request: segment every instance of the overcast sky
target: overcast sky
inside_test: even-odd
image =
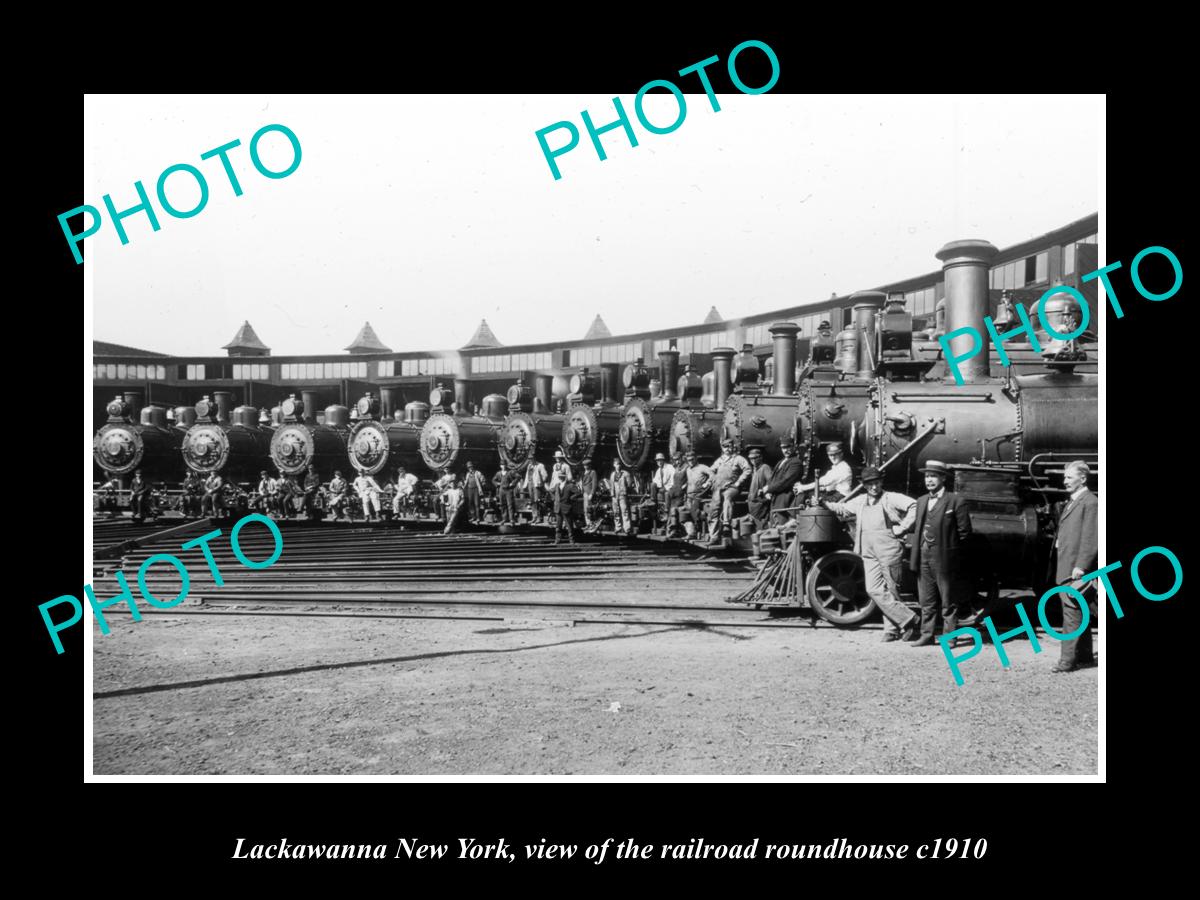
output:
[[[620,128],[601,136],[609,158],[599,162],[578,115],[587,108],[597,126],[615,118],[610,95],[316,97],[294,96],[88,96],[85,103],[85,202],[101,208],[107,192],[119,211],[137,204],[133,181],[141,179],[151,197],[159,174],[172,163],[191,163],[207,175],[209,205],[192,219],[171,219],[156,205],[162,230],[154,233],[142,213],[124,220],[131,243],[122,247],[109,220],[84,246],[94,277],[94,338],[180,355],[218,355],[246,318],[275,354],[341,352],[366,319],[393,350],[452,349],[464,344],[484,316],[503,343],[579,339],[599,312],[615,334],[700,322],[713,304],[727,319],[809,302],[935,270],[935,251],[950,240],[979,236],[1003,248],[1097,211],[1102,97],[849,97],[719,94],[720,112],[713,112],[704,94],[688,95],[686,121],[670,135],[650,135],[633,116],[633,97],[622,95],[640,144],[632,149]],[[256,129],[276,122],[290,127],[301,141],[303,161],[290,177],[272,181],[254,171],[247,150]],[[581,145],[557,159],[564,177],[554,180],[535,138],[535,131],[567,118],[581,130]],[[243,143],[229,154],[245,193],[235,198],[218,160],[200,161],[200,154],[234,139]],[[182,210],[194,206],[199,190],[185,173],[168,180],[168,198]],[[265,165],[280,170],[291,160],[287,139],[272,133],[260,144]],[[666,125],[678,114],[674,98],[665,94],[647,99],[649,121]],[[554,148],[567,139],[561,130],[548,138]]]

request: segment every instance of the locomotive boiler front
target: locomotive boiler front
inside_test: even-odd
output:
[[[331,478],[336,470],[343,470],[348,463],[347,444],[350,435],[349,410],[344,406],[334,404],[325,409],[325,424],[318,424],[315,417],[317,401],[315,393],[305,391],[301,400],[291,396],[280,405],[284,421],[276,430],[270,441],[270,453],[272,461],[281,475],[302,477],[309,467],[313,465],[322,481]]]
[[[617,437],[617,451],[622,463],[627,467],[636,471],[646,468],[655,454],[667,451],[674,414],[681,408],[676,391],[678,378],[678,350],[660,351],[660,381],[663,393],[658,399],[651,399],[651,378],[641,359],[625,369],[626,400],[622,412]]]
[[[436,474],[451,471],[461,474],[468,461],[486,475],[494,474],[498,467],[497,442],[507,409],[507,399],[493,393],[485,397],[482,406],[483,415],[464,416],[451,414],[450,410],[454,395],[443,386],[431,391],[430,406],[438,411],[431,414],[421,429],[420,442],[420,453],[427,467]]]
[[[707,379],[713,392],[711,396],[705,395],[705,379],[698,378],[689,370],[679,380],[680,401],[688,405],[674,413],[670,427],[667,455],[672,459],[694,451],[699,462],[708,462],[719,455],[724,423],[724,409],[730,395],[732,363],[735,352],[732,348],[716,348],[712,351],[713,371]]]
[[[602,363],[599,381],[599,399],[597,399],[596,378],[585,370],[572,378],[570,386],[571,405],[564,418],[560,443],[569,462],[574,467],[580,466],[589,459],[597,470],[607,472],[617,454],[617,436],[622,418],[620,388],[620,366],[615,363]]]
[[[359,418],[348,440],[348,451],[352,465],[361,472],[372,475],[385,471],[389,467],[404,467],[411,470],[421,465],[420,440],[421,429],[430,414],[429,404],[422,402],[411,402],[405,405],[403,421],[378,421],[379,403],[369,394],[357,403]]]
[[[532,459],[548,465],[553,462],[554,452],[560,448],[565,416],[534,411],[534,397],[532,389],[521,381],[509,388],[507,395],[509,415],[504,419],[496,445],[500,460],[511,470],[522,474]]]
[[[260,427],[258,411],[250,407],[238,407],[238,419],[230,420],[229,407],[232,395],[226,392],[214,392],[211,399],[206,395],[195,405],[196,421],[185,433],[182,444],[182,456],[188,468],[203,475],[219,472],[225,479],[237,482],[254,482],[270,461],[271,430]]]
[[[93,443],[95,462],[103,472],[110,476],[130,475],[140,468],[146,481],[182,481],[184,468],[179,452],[182,442],[182,432],[168,425],[165,408],[151,406],[138,410],[139,396],[129,393],[126,397],[118,396],[107,405],[108,421],[96,433]],[[136,425],[132,419],[140,413],[140,421]]]

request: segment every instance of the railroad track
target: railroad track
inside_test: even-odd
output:
[[[631,541],[592,535],[575,545],[555,544],[547,528],[505,535],[484,531],[452,535],[395,528],[281,522],[285,549],[271,568],[254,572],[237,562],[225,537],[209,544],[225,584],[217,587],[199,551],[179,552],[179,544],[188,539],[177,534],[148,535],[105,564],[92,585],[100,598],[118,593],[114,572],[121,568],[130,580],[147,556],[170,552],[185,558],[191,579],[189,601],[171,612],[180,615],[257,615],[458,618],[481,621],[552,620],[577,624],[602,623],[810,627],[811,619],[789,610],[770,613],[723,602],[751,584],[757,568],[746,559],[713,555],[683,542]],[[274,549],[271,537],[262,527],[247,527],[238,543],[249,559],[266,559]],[[170,565],[152,569],[147,581],[154,594],[168,598],[178,594],[179,579]]]

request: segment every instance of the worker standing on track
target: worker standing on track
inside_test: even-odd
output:
[[[591,508],[595,494],[599,484],[599,478],[593,467],[591,459],[586,459],[583,464],[583,472],[580,479],[580,486],[582,491],[585,526],[586,530],[593,530],[594,524],[591,515]]]
[[[546,468],[541,462],[534,459],[529,461],[525,479],[525,485],[530,497],[532,512],[532,520],[535,525],[543,520],[543,514],[541,508],[541,499],[549,478]]]
[[[447,535],[456,533],[457,523],[464,505],[464,492],[452,475],[451,481],[443,494],[443,502],[445,510],[446,524],[443,533]]]
[[[474,463],[469,461],[464,479],[464,489],[467,506],[467,512],[469,520],[472,524],[478,524],[481,519],[481,500],[485,493],[485,487],[486,483],[483,475],[475,468]]]
[[[515,499],[516,487],[514,475],[510,472],[505,463],[501,462],[500,469],[494,477],[493,482],[499,504],[501,521],[504,524],[515,524],[517,516]]]
[[[613,472],[609,480],[610,493],[612,501],[612,513],[614,525],[614,532],[619,535],[632,534],[632,527],[630,507],[631,496],[636,493],[636,482],[632,475],[621,463],[620,459],[613,459]]]
[[[224,509],[223,491],[224,482],[219,472],[213,471],[204,482],[204,494],[201,501],[201,507],[202,515],[218,516]]]

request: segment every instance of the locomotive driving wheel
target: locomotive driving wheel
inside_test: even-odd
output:
[[[866,592],[863,562],[858,555],[849,551],[839,550],[820,557],[811,567],[806,580],[806,596],[811,607],[825,620],[842,627],[857,625],[866,620],[876,609],[875,603]]]

